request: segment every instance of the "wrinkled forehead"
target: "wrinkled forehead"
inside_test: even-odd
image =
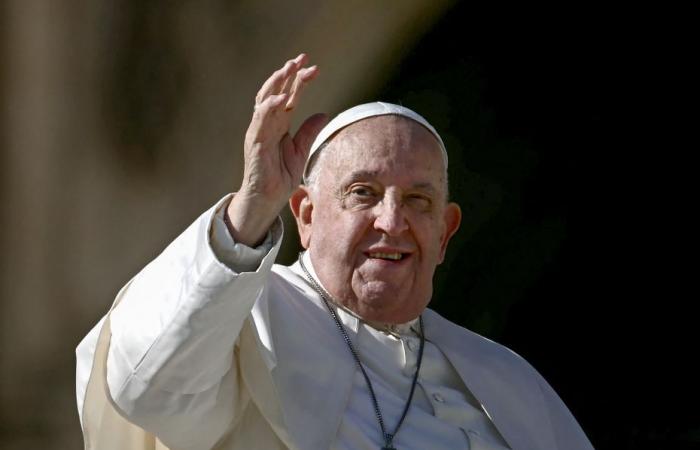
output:
[[[329,139],[315,160],[311,165],[311,172],[316,172],[315,167],[323,166],[324,172],[331,171],[331,176],[336,178],[349,171],[361,170],[379,173],[388,170],[396,170],[405,172],[434,171],[442,175],[446,170],[439,143],[430,132],[421,125],[405,117],[385,115],[361,120],[342,129]]]
[[[341,186],[350,180],[361,181],[375,180],[380,182],[406,186],[419,185],[429,185],[438,192],[447,189],[446,169],[439,144],[432,134],[418,123],[404,117],[396,116],[381,116],[366,119],[355,123],[341,130],[328,141],[327,145],[319,156],[322,160],[318,160],[314,163],[321,174],[320,184],[326,188]]]
[[[311,147],[303,173],[305,180],[308,175],[310,167],[317,158],[319,153],[340,136],[346,135],[348,131],[356,131],[361,134],[363,128],[372,131],[378,119],[384,118],[380,121],[387,121],[391,122],[393,117],[395,123],[404,123],[407,119],[409,124],[416,125],[431,134],[437,143],[442,155],[445,170],[448,162],[447,153],[443,141],[435,129],[425,118],[408,108],[398,105],[382,102],[374,102],[356,106],[342,112],[327,124],[319,133]],[[389,130],[383,131],[390,134]]]

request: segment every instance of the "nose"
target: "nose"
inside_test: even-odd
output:
[[[379,231],[391,236],[398,236],[409,228],[404,212],[402,202],[390,196],[387,196],[375,206],[376,213],[374,221],[374,228]]]

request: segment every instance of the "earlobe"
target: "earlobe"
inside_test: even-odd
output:
[[[307,187],[302,185],[298,187],[289,199],[289,204],[296,221],[301,244],[306,249],[308,249],[311,237],[311,231],[313,204]]]
[[[440,262],[441,264],[444,259],[448,243],[451,238],[457,231],[461,223],[461,218],[462,216],[460,206],[453,202],[446,206],[444,214],[444,219],[445,231],[441,241]]]

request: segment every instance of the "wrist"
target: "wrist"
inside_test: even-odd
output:
[[[256,196],[252,197],[243,192],[239,192],[235,193],[224,214],[224,221],[228,230],[235,242],[254,248],[258,246],[264,239],[268,230],[278,215],[282,207],[271,205]]]

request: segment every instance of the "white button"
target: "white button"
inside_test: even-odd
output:
[[[442,403],[445,401],[443,397],[438,393],[434,393],[433,395],[433,399],[437,402]]]

